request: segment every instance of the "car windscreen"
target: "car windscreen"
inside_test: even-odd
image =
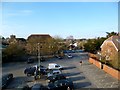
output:
[[[60,65],[55,65],[55,67],[60,67]]]

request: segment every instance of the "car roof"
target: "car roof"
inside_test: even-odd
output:
[[[62,79],[60,80],[55,81],[56,85],[58,83],[68,83],[72,82],[66,79]]]
[[[62,72],[58,69],[54,70],[51,71],[53,72]]]
[[[51,70],[49,71],[50,73],[61,72],[61,71],[57,69],[55,70]]]
[[[44,86],[38,83],[36,85],[35,83],[32,87],[32,89],[38,89]]]
[[[70,81],[65,79],[60,79],[62,80],[58,80],[53,83],[49,83],[48,86],[58,86],[62,84],[64,85],[68,85],[73,82]]]
[[[52,64],[57,64],[55,63],[49,63],[49,65]]]
[[[54,75],[47,78],[50,79],[60,77],[65,76],[62,74],[58,74]]]

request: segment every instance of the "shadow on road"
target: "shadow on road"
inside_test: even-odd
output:
[[[70,66],[72,67],[64,67],[64,70],[73,69],[77,67],[74,66]]]
[[[78,83],[74,83],[75,90],[76,89],[81,90],[81,88],[86,88],[92,85],[91,84],[90,82],[80,82]]]
[[[70,80],[75,81],[84,80],[86,78],[83,76],[76,76],[74,77],[70,77]]]
[[[78,72],[74,73],[66,73],[63,75],[68,76],[73,76],[81,74],[79,73],[81,72]]]
[[[7,89],[17,88],[21,85],[27,83],[25,82],[30,82],[31,81],[32,82],[33,81],[32,77],[29,77],[23,76],[21,77],[14,77],[10,84],[7,86]]]

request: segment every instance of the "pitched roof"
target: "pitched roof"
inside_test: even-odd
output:
[[[15,39],[21,41],[25,42],[27,40],[23,38],[17,38]]]
[[[101,48],[103,46],[105,42],[112,42],[117,51],[119,51],[120,49],[120,36],[112,36],[110,37],[104,41],[102,45],[101,44]]]
[[[28,38],[28,39],[33,38],[53,38],[48,34],[31,34]]]

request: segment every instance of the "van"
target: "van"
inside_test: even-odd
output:
[[[62,66],[55,63],[51,63],[48,65],[48,69],[58,69],[62,70],[64,68]]]

